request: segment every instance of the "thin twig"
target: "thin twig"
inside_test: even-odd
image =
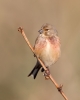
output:
[[[63,96],[65,100],[69,100],[68,99],[62,90],[63,85],[58,85],[51,75],[50,73],[49,78],[58,90],[62,96]],[[27,38],[24,31],[22,27],[19,27],[18,30],[23,36],[28,45],[34,54],[35,54],[34,51],[34,50]],[[44,69],[47,70],[47,69],[43,63],[37,56],[36,54],[36,57]]]

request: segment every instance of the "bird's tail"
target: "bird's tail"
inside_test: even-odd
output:
[[[36,65],[34,67],[30,73],[29,73],[28,77],[32,75],[33,75],[34,80],[35,79],[41,67],[40,63],[37,61]]]

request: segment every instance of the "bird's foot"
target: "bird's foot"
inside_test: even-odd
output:
[[[49,79],[50,71],[48,67],[47,66],[47,70],[45,70],[44,75],[46,80],[48,80]]]

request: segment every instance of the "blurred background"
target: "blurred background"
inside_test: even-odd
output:
[[[58,92],[54,85],[53,85],[51,81],[46,81],[40,71],[35,81],[32,77],[27,78],[27,76],[34,66],[36,62],[36,58],[33,57],[33,54],[27,45],[24,39],[20,33],[17,30],[18,27],[21,26],[23,27],[28,38],[32,45],[34,45],[35,40],[38,34],[38,31],[43,24],[45,23],[49,23],[53,25],[58,31],[59,36],[61,41],[61,48],[62,54],[60,58],[57,63],[50,68],[51,72],[52,75],[58,84],[63,84],[63,90],[69,100],[80,100],[80,0],[15,0],[0,0],[0,100],[64,100],[63,98]]]

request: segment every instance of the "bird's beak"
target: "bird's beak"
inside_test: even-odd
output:
[[[38,31],[41,35],[43,32],[43,30],[41,29]]]

